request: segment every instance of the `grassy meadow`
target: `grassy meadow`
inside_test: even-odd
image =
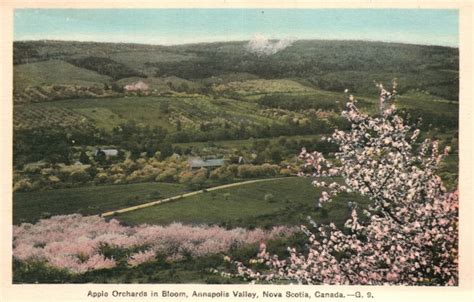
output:
[[[322,210],[316,210],[314,203],[320,192],[311,185],[310,179],[294,177],[280,179],[259,183],[247,184],[233,188],[207,192],[180,200],[118,215],[116,218],[128,224],[168,224],[174,222],[181,222],[189,224],[217,224],[229,227],[244,227],[251,228],[260,227],[267,228],[278,225],[295,225],[306,220],[306,216],[312,216],[317,221],[323,223],[332,222],[342,225],[351,213],[347,205],[348,201],[358,202],[363,207],[367,204],[366,200],[358,196],[341,196]]]
[[[96,215],[116,209],[124,208],[150,201],[156,200],[173,196],[186,192],[186,188],[182,185],[178,184],[158,183],[137,183],[139,184],[117,185],[108,185],[78,188],[62,189],[38,192],[24,193],[14,193],[13,212],[13,223],[18,224],[22,222],[28,222],[32,223],[41,218],[46,218],[51,216],[78,213],[85,215]]]

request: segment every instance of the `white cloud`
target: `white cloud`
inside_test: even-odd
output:
[[[260,34],[256,34],[249,42],[246,47],[247,51],[254,53],[258,55],[272,55],[292,45],[296,40],[296,38],[288,37],[275,42],[270,41],[269,39],[264,36]]]

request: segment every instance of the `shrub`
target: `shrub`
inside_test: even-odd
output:
[[[31,190],[32,190],[33,187],[31,183],[28,179],[22,179],[20,180],[15,182],[13,188],[13,192],[27,192]]]
[[[268,193],[264,195],[264,200],[267,202],[271,203],[276,202],[276,200],[274,196],[272,195],[274,194]]]
[[[170,182],[174,181],[177,177],[177,169],[173,168],[167,168],[156,177],[155,180],[159,182]]]
[[[90,175],[84,170],[79,170],[77,171],[73,171],[70,175],[70,177],[71,181],[77,183],[77,182],[81,183],[86,182],[89,180],[90,180]]]
[[[142,77],[147,77],[141,73],[111,59],[106,57],[95,57],[91,56],[88,57],[69,59],[68,62],[79,67],[89,69],[105,75],[111,76],[114,80],[118,80],[118,79],[137,76]]]

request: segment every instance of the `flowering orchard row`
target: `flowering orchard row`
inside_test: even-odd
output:
[[[21,261],[43,261],[54,267],[66,269],[75,273],[83,273],[87,271],[114,267],[118,264],[116,259],[107,253],[110,249],[127,254],[126,262],[130,266],[135,266],[155,259],[157,255],[164,255],[170,261],[179,259],[185,256],[201,256],[229,251],[230,249],[246,244],[262,242],[278,236],[284,236],[292,234],[295,230],[287,227],[276,227],[268,232],[260,229],[246,230],[241,228],[228,230],[217,226],[187,226],[179,223],[175,223],[167,226],[147,225],[142,225],[134,227],[124,226],[114,219],[107,221],[103,218],[96,216],[83,217],[77,214],[64,216],[58,216],[42,220],[35,224],[24,224],[13,227],[13,257]]]

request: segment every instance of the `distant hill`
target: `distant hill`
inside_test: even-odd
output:
[[[172,46],[143,45],[139,44],[53,41],[32,41],[14,42],[15,88],[21,89],[30,83],[29,73],[31,69],[24,66],[34,62],[55,60],[67,62],[83,69],[87,69],[98,75],[109,77],[109,84],[121,79],[133,77],[152,78],[166,78],[175,77],[191,81],[201,88],[219,83],[216,78],[238,78],[245,74],[245,79],[289,79],[311,88],[333,91],[341,91],[347,88],[360,95],[372,95],[376,90],[372,81],[389,81],[394,78],[398,78],[400,85],[400,93],[415,90],[454,101],[458,100],[459,72],[459,52],[457,48],[376,42],[349,41],[302,40],[272,55],[257,54],[247,51],[247,41],[192,44]],[[61,74],[62,81],[77,79],[77,70],[71,69],[71,74]]]

